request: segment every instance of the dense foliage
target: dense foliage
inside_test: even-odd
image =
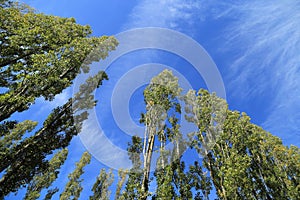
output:
[[[91,31],[90,27],[77,24],[73,18],[64,18],[36,13],[26,5],[1,0],[0,13],[0,47],[1,51],[0,62],[0,119],[1,139],[0,170],[1,174],[0,185],[0,198],[12,192],[17,191],[21,186],[25,186],[33,181],[45,171],[51,169],[51,165],[45,157],[51,155],[55,150],[67,147],[73,136],[77,134],[83,121],[87,116],[86,110],[96,105],[92,93],[108,76],[102,71],[94,77],[90,77],[75,96],[63,105],[56,108],[52,111],[39,130],[35,130],[36,122],[26,120],[20,123],[10,120],[10,115],[27,110],[36,99],[42,96],[46,100],[52,100],[66,88],[71,85],[73,80],[81,71],[85,73],[89,71],[89,65],[93,62],[105,58],[111,50],[115,49],[117,42],[113,37],[90,37]],[[93,50],[98,52],[93,54]]]
[[[214,191],[218,199],[300,199],[300,149],[295,146],[284,146],[281,140],[251,122],[250,117],[243,113],[230,110],[225,100],[203,89],[196,91],[191,90],[183,95],[177,78],[170,71],[166,70],[154,77],[144,91],[145,110],[140,119],[145,128],[144,139],[134,135],[127,149],[132,165],[130,170],[118,169],[118,182],[114,184],[114,172],[102,168],[91,189],[90,199],[111,199],[113,195],[116,200],[135,199],[139,200],[154,199],[208,199]],[[75,95],[62,105],[52,111],[39,129],[37,129],[37,122],[26,120],[19,122],[11,119],[12,115],[26,111],[36,99],[42,97],[47,101],[54,100],[55,96],[71,85],[75,77],[81,72],[88,73],[90,64],[106,57],[109,51],[116,49],[117,41],[112,37],[92,37],[90,27],[77,24],[73,18],[64,18],[37,13],[26,5],[0,0],[0,7],[0,151],[0,199],[25,186],[27,190],[23,199],[39,199],[43,190],[47,190],[44,199],[50,199],[60,190],[53,183],[58,177],[60,168],[67,158],[68,152],[67,147],[80,130],[84,120],[88,118],[87,110],[95,106],[93,91],[101,85],[103,80],[109,79],[103,70],[87,80]],[[84,172],[84,167],[91,162],[91,155],[86,151],[77,163],[73,172],[68,175],[68,182],[59,195],[60,199],[78,199],[83,188],[81,176]],[[181,115],[195,127],[195,131],[188,133],[181,131]],[[188,162],[183,158],[187,149],[199,156]],[[157,160],[153,161],[154,154],[158,155]]]

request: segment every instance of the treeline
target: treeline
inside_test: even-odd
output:
[[[27,120],[20,122],[9,120],[12,114],[25,111],[40,97],[44,97],[45,101],[51,101],[66,88],[70,86],[74,78],[80,73],[88,73],[90,63],[105,58],[110,50],[114,50],[117,45],[116,39],[108,36],[98,37],[92,37],[90,27],[77,24],[74,18],[64,18],[36,13],[27,5],[6,1],[0,1],[0,47],[1,51],[0,62],[0,86],[1,90],[0,99],[0,138],[1,136],[0,171],[2,176],[0,180],[0,199],[12,192],[16,192],[19,188],[28,185],[30,191],[41,191],[41,187],[40,176],[49,176],[52,181],[57,175],[57,169],[65,161],[66,153],[64,149],[53,157],[55,163],[51,166],[51,161],[47,160],[47,156],[52,155],[54,151],[66,148],[69,144],[72,138],[80,132],[82,123],[88,116],[87,110],[95,105],[92,92],[101,85],[103,80],[108,79],[107,75],[102,71],[87,80],[76,94],[63,105],[56,108],[50,113],[40,129],[35,130],[36,122]],[[28,138],[26,133],[34,131]],[[91,53],[96,49],[96,54]]]
[[[144,138],[133,136],[127,150],[133,167],[129,170],[119,170],[118,178],[114,178],[113,172],[102,169],[92,188],[90,199],[208,199],[215,189],[218,199],[300,199],[300,152],[298,146],[285,147],[279,138],[272,135],[250,121],[250,117],[243,113],[229,110],[227,104],[224,100],[205,90],[193,91],[183,94],[177,79],[170,71],[166,70],[153,78],[144,91],[146,110],[141,116],[140,122],[145,126]],[[57,178],[61,167],[67,158],[68,152],[67,148],[72,138],[80,132],[83,121],[88,118],[87,110],[97,105],[92,92],[101,85],[103,81],[109,79],[103,70],[87,80],[76,94],[63,105],[54,109],[44,122],[41,128],[37,129],[37,122],[26,120],[19,122],[10,119],[14,113],[27,111],[37,98],[44,97],[46,101],[51,101],[66,88],[70,86],[75,77],[80,73],[87,73],[91,63],[107,57],[108,53],[116,48],[118,43],[115,38],[106,36],[100,37],[92,37],[90,27],[77,24],[73,18],[64,18],[37,13],[25,5],[2,0],[0,10],[0,128],[0,199],[26,186],[27,191],[23,199],[39,199],[43,189],[48,191],[43,199],[49,199],[60,190],[52,184]],[[90,163],[91,157],[89,153],[85,152],[72,173],[67,176],[69,180],[64,189],[61,188],[60,199],[78,199],[83,188],[81,176],[84,172],[84,166]],[[202,159],[198,159],[191,163],[182,158],[186,149],[193,149]],[[195,127],[195,131],[186,134],[181,131],[181,115]],[[154,152],[160,154],[154,166],[151,166]],[[117,179],[116,187],[112,188],[113,180]],[[172,148],[167,147],[172,143]]]

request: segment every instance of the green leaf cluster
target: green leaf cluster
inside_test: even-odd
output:
[[[80,194],[83,188],[82,189],[81,182],[84,180],[80,179],[80,177],[84,172],[83,168],[88,164],[89,164],[91,159],[91,155],[87,152],[84,152],[79,162],[76,163],[76,167],[74,171],[68,175],[69,181],[66,185],[64,190],[60,195],[60,200],[67,200],[71,199],[75,200],[79,199]]]
[[[77,24],[74,18],[65,18],[39,13],[22,9],[18,5],[5,8],[0,8],[0,42],[1,55],[0,60],[0,87],[6,88],[6,92],[0,94],[0,121],[9,117],[15,112],[21,112],[27,109],[39,97],[43,97],[47,100],[53,100],[56,94],[60,93],[66,88],[72,84],[72,80],[82,71],[87,72],[91,63],[103,59],[107,56],[109,51],[114,50],[118,42],[112,37],[105,36],[101,37],[92,37],[90,27]]]

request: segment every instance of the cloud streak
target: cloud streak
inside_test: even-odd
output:
[[[292,143],[300,146],[300,134],[296,132],[300,129],[300,115],[297,110],[300,110],[300,63],[299,65],[300,57],[300,2],[296,1],[260,1],[258,0],[246,2],[242,1],[231,1],[221,2],[217,1],[207,2],[202,1],[176,0],[167,0],[163,1],[155,0],[144,0],[135,7],[125,28],[131,28],[151,26],[155,26],[169,28],[192,35],[196,32],[202,31],[196,29],[201,23],[205,23],[209,20],[224,20],[226,29],[224,33],[225,42],[221,45],[223,54],[231,50],[231,65],[225,73],[229,80],[230,80],[226,86],[233,95],[242,99],[254,98],[265,96],[266,107],[264,112],[269,112],[268,116],[262,124],[263,127],[284,139],[288,144]]]
[[[124,30],[134,28],[154,26],[157,27],[170,28],[178,30],[182,27],[182,22],[188,22],[191,26],[194,18],[193,10],[198,8],[198,3],[186,0],[182,1],[176,0],[166,0],[162,1],[158,0],[143,0],[135,7],[130,15],[129,20],[123,27]],[[80,136],[83,143],[92,154],[101,162],[110,167],[115,169],[120,168],[130,168],[131,164],[128,158],[127,151],[122,149],[116,145],[120,139],[120,133],[116,134],[111,133],[111,126],[109,130],[102,130],[97,126],[95,126],[97,118],[95,113],[91,113],[90,118],[84,123],[83,130]],[[135,37],[132,38],[134,39],[128,38],[129,43],[124,45],[125,49],[129,45],[135,46]],[[124,107],[124,95],[121,95],[123,98],[117,98],[117,105]],[[155,69],[151,68],[151,72],[144,71],[145,75],[149,76],[149,74],[158,73]],[[106,62],[112,58],[115,53],[122,50],[122,49],[120,44],[118,51],[112,53],[110,57],[103,62]],[[118,127],[122,128],[121,125],[128,125],[127,121],[124,120],[124,116],[121,116],[122,124]],[[152,40],[158,40],[153,42],[161,41],[159,35],[155,37],[151,34]],[[144,55],[143,58],[152,57],[156,55],[150,54]],[[126,65],[131,67],[131,60],[127,60]],[[128,89],[128,85],[124,84],[120,84],[123,86]],[[117,108],[117,115],[120,115],[120,110]],[[135,134],[136,134],[136,131],[127,131]],[[144,82],[146,76],[142,76]],[[140,128],[143,134],[144,128]],[[128,128],[134,128],[133,126]],[[123,44],[125,43],[119,42]],[[106,137],[106,133],[108,137]]]
[[[300,2],[296,1],[257,1],[224,3],[219,6],[220,12],[215,13],[214,17],[218,19],[225,18],[233,19],[234,22],[229,25],[226,34],[227,41],[226,46],[229,48],[239,50],[231,68],[232,73],[231,76],[232,81],[230,87],[235,89],[241,97],[265,95],[263,93],[269,93],[272,99],[269,100],[271,111],[268,117],[263,124],[265,128],[285,139],[299,146],[300,137],[299,133],[300,125],[300,115],[298,111],[300,110],[300,62],[300,11]]]
[[[189,0],[144,0],[139,3],[133,10],[129,18],[129,22],[125,24],[124,29],[143,27],[161,27],[174,29],[179,31],[183,31],[188,29],[191,30],[194,23],[199,19],[199,15],[195,12],[201,8],[200,2]]]

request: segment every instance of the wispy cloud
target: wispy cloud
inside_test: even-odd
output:
[[[68,89],[63,90],[63,92],[59,94],[55,95],[55,96],[54,100],[50,101],[45,101],[43,97],[40,98],[36,100],[34,107],[38,109],[37,114],[39,115],[43,113],[50,113],[51,110],[59,106],[61,106],[65,104],[68,100],[68,99],[72,97],[71,92],[71,88],[66,88]]]
[[[219,11],[214,14],[217,19],[226,18],[230,19],[235,22],[230,24],[226,34],[227,41],[226,46],[238,52],[231,68],[232,73],[231,76],[232,81],[231,86],[241,97],[258,96],[268,93],[272,96],[269,100],[271,111],[263,126],[269,130],[280,135],[284,139],[288,139],[293,143],[299,145],[300,137],[300,115],[298,111],[300,110],[300,53],[300,1],[282,1],[278,0],[272,1],[261,1],[257,0],[248,2],[240,1],[228,3],[223,3],[218,7]]]
[[[134,8],[130,16],[128,23],[125,24],[124,28],[126,29],[130,28],[145,27],[159,27],[177,29],[175,30],[182,31],[191,30],[194,23],[199,20],[200,15],[198,15],[195,11],[200,9],[201,7],[200,3],[196,1],[190,0],[143,0]]]
[[[169,28],[182,31],[184,26],[184,30],[192,30],[192,26],[196,19],[195,10],[199,9],[200,4],[190,0],[144,0],[139,2],[130,14],[128,22],[123,25],[122,29],[125,30],[133,28],[148,27],[156,27]],[[99,130],[99,127],[95,126],[97,118],[91,114],[89,121],[85,122],[82,133],[80,135],[81,139],[89,151],[101,162],[112,168],[126,168],[130,167],[130,164],[126,150],[120,148],[117,144],[124,141],[120,141],[120,135],[123,133],[114,133],[111,126],[109,130]],[[142,58],[145,58],[146,62],[151,62],[151,58],[155,57],[155,53],[154,56],[151,52],[148,54],[142,55]],[[124,107],[124,95],[121,95],[123,98],[117,99],[117,104]],[[126,66],[132,66],[131,61],[126,59]],[[146,75],[150,75],[145,72],[147,74],[141,75],[142,81],[145,81]],[[127,91],[123,92],[129,92],[128,85],[125,84],[121,86],[127,87]],[[151,68],[151,74],[158,72]],[[160,40],[159,36],[153,38],[155,40]],[[110,76],[110,85],[114,78]],[[131,80],[137,81],[136,77]],[[118,111],[120,115],[120,110],[118,110]],[[127,121],[124,121],[125,125]]]
[[[226,86],[229,92],[236,96],[243,98],[253,98],[261,96],[266,96],[268,104],[266,110],[270,109],[269,114],[264,123],[262,124],[264,128],[281,137],[288,143],[293,143],[299,146],[300,136],[299,132],[300,128],[300,115],[298,112],[300,109],[300,39],[300,2],[296,1],[283,1],[279,0],[271,1],[262,1],[258,0],[246,2],[244,1],[230,1],[222,2],[218,1],[206,2],[202,1],[176,0],[167,0],[163,1],[155,0],[143,0],[134,9],[129,21],[124,28],[130,28],[150,26],[154,26],[170,28],[192,35],[196,32],[202,31],[194,29],[202,22],[205,23],[213,18],[219,20],[224,20],[226,29],[222,36],[225,42],[221,45],[223,53],[226,53],[226,49],[231,51],[231,63],[226,75],[230,80]]]
[[[113,141],[118,141],[118,137],[113,138],[113,137],[108,138],[104,132],[99,125],[97,121],[96,113],[94,111],[90,111],[89,119],[85,121],[82,128],[82,132],[80,134],[80,138],[83,144],[92,155],[98,160],[102,163],[109,167],[113,169],[117,169],[124,168],[122,169],[130,168],[131,164],[127,155],[127,151],[122,149],[113,143]]]

